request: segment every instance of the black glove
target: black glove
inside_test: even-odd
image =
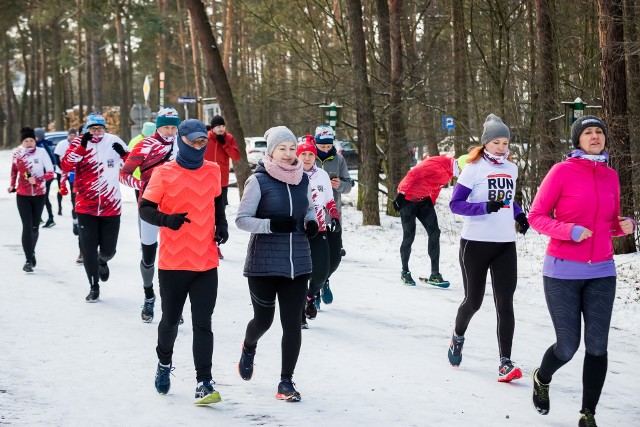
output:
[[[394,209],[399,212],[406,202],[405,196],[403,193],[399,193],[394,200],[393,203]]]
[[[270,219],[270,229],[272,233],[290,233],[296,231],[297,227],[297,221],[291,216],[287,217],[281,218],[274,218]]]
[[[225,220],[224,222],[216,223],[215,235],[214,239],[219,245],[222,244],[226,243],[229,237],[228,229],[228,225]]]
[[[185,213],[171,214],[165,215],[162,221],[162,225],[173,230],[179,230],[184,223],[185,222],[192,223],[187,217],[188,213],[186,211]]]
[[[113,150],[117,152],[120,157],[122,157],[126,155],[127,153],[123,146],[116,142],[112,146]]]
[[[305,234],[306,234],[308,238],[312,238],[316,236],[317,235],[319,230],[319,226],[317,222],[315,221],[309,221],[305,223]]]
[[[86,132],[82,137],[81,142],[81,146],[84,148],[86,148],[88,143],[93,137],[93,136],[90,132]]]
[[[222,135],[216,134],[216,138],[218,142],[222,145],[224,145],[226,143],[226,139],[225,139],[224,135]]]
[[[491,200],[491,201],[486,202],[487,213],[494,213],[500,211],[500,209],[504,207],[505,205],[504,201]]]
[[[524,213],[520,213],[520,214],[516,216],[515,220],[519,225],[519,232],[524,235],[525,235],[527,231],[530,227],[530,225],[525,214]]]
[[[340,220],[339,220],[336,218],[332,218],[331,221],[329,228],[329,231],[332,232],[340,232],[341,230],[341,225]]]

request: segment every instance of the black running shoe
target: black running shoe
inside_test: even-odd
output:
[[[305,309],[305,316],[309,319],[315,319],[317,315],[317,309],[315,305],[315,298],[309,299],[307,296],[307,299]]]
[[[105,282],[108,281],[110,273],[109,268],[106,262],[104,263],[100,263],[99,266],[99,272],[98,270],[99,277],[101,282]]]
[[[30,261],[26,261],[23,267],[23,271],[29,273],[33,272],[33,266],[31,262]]]
[[[32,256],[31,262],[33,267],[36,267],[37,261],[36,263],[35,251]]]
[[[301,396],[299,392],[295,388],[295,384],[289,379],[284,379],[279,383],[277,395],[275,395],[276,399],[289,401],[290,402],[298,402],[301,400]]]
[[[403,285],[408,286],[416,286],[416,283],[412,277],[410,272],[408,271],[403,271],[401,274],[401,280]]]
[[[91,289],[89,293],[85,298],[86,302],[93,303],[97,302],[99,299],[99,286],[95,285],[97,286],[91,286]]]
[[[53,218],[49,218],[43,226],[45,228],[50,228],[56,225]]]
[[[240,360],[238,364],[238,371],[240,375],[244,380],[248,381],[252,378],[254,366],[255,349],[251,352],[245,348],[244,343],[243,345]]]
[[[199,405],[205,405],[213,403],[218,403],[222,400],[219,392],[214,389],[215,382],[212,380],[209,380],[198,383],[195,392],[195,400],[194,404]]]
[[[175,368],[172,367],[171,364],[167,367],[163,366],[158,362],[155,378],[155,388],[159,394],[167,394],[170,389],[170,374]]]
[[[533,391],[532,398],[533,404],[536,409],[540,414],[544,415],[548,414],[550,409],[549,388],[549,384],[544,384],[538,380],[537,375],[539,368],[536,368],[532,374],[533,382]]]
[[[514,364],[510,359],[506,357],[501,357],[501,364],[499,367],[499,375],[498,382],[510,382],[522,378],[522,373],[520,368],[514,365]]]
[[[590,413],[589,409],[584,409],[584,410],[578,424],[579,427],[597,427],[597,426],[594,415]]]

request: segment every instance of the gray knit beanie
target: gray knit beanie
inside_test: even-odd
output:
[[[481,142],[483,146],[495,139],[500,138],[510,138],[510,133],[509,129],[503,122],[499,117],[493,114],[489,114],[486,119],[483,126],[483,132],[481,138]]]
[[[264,137],[267,142],[267,154],[272,155],[275,148],[278,144],[285,142],[292,142],[297,145],[297,139],[291,130],[284,126],[277,126],[269,129],[265,132]]]
[[[580,136],[585,129],[589,127],[599,127],[603,132],[605,136],[605,144],[608,138],[608,132],[607,127],[602,120],[595,116],[587,115],[588,116],[583,116],[578,119],[572,124],[571,131],[571,140],[574,148],[579,148],[579,140]]]

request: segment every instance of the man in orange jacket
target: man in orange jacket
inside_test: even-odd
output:
[[[229,183],[230,161],[236,162],[240,160],[240,153],[235,138],[231,134],[226,132],[225,122],[223,116],[215,115],[210,122],[211,129],[208,133],[208,142],[204,156],[205,160],[216,162],[220,168],[222,192],[220,196],[223,202],[223,206],[229,205],[227,195]],[[224,259],[219,248],[218,253],[220,259]]]
[[[443,156],[433,156],[421,162],[407,173],[398,186],[398,195],[394,201],[394,206],[400,213],[403,230],[403,239],[400,250],[402,265],[401,279],[403,284],[409,286],[415,286],[415,282],[411,276],[408,266],[412,244],[415,238],[417,218],[427,230],[428,238],[428,252],[431,262],[431,275],[427,278],[420,279],[432,285],[445,288],[449,286],[449,282],[444,280],[439,271],[440,242],[440,231],[434,206],[441,189],[445,185],[454,177],[458,175],[457,163],[455,159]]]

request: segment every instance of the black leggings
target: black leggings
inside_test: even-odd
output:
[[[58,191],[56,192],[58,205],[58,210],[60,211],[62,207],[62,203],[63,197],[60,191],[59,191],[61,183],[61,175],[60,173],[56,173],[56,179],[58,186]]]
[[[329,278],[336,271],[339,266],[341,262],[342,254],[341,256],[342,244],[342,232],[341,230],[337,232],[327,232],[327,239],[329,247]]]
[[[557,342],[547,349],[538,372],[538,379],[544,383],[550,383],[555,372],[572,358],[578,349],[580,343],[582,316],[584,319],[585,359],[583,369],[583,409],[588,409],[594,414],[606,376],[608,360],[607,353],[609,328],[615,296],[616,284],[616,276],[579,280],[557,279],[543,276],[547,304],[553,323]]]
[[[428,253],[431,263],[431,273],[439,273],[440,243],[440,231],[437,216],[433,204],[429,198],[421,202],[411,202],[407,201],[400,210],[401,222],[403,230],[403,238],[400,249],[402,268],[403,271],[409,271],[409,261],[411,252],[411,248],[415,238],[416,230],[416,218],[421,222],[428,234]]]
[[[49,219],[53,219],[53,215],[52,206],[49,200],[49,196],[51,185],[53,181],[54,180],[50,180],[46,181],[46,190],[44,202],[46,207]]]
[[[307,293],[307,297],[313,297],[322,287],[328,278],[330,269],[330,252],[327,234],[331,234],[325,231],[326,232],[320,232],[314,237],[309,239],[312,262],[312,271],[309,282],[309,289]]]
[[[254,316],[247,326],[244,342],[244,346],[251,350],[256,348],[258,341],[271,326],[274,318],[276,299],[277,295],[279,305],[281,326],[283,330],[283,335],[281,345],[282,356],[281,377],[292,377],[297,363],[301,345],[301,335],[302,308],[304,304],[309,273],[292,278],[277,276],[249,276],[248,280]]]
[[[18,209],[22,224],[22,245],[25,255],[26,261],[32,261],[39,234],[39,226],[44,206],[44,195],[36,196],[30,196],[16,195]]]
[[[193,338],[192,349],[197,382],[212,380],[213,333],[212,328],[212,314],[216,304],[218,284],[217,267],[206,271],[199,272],[180,270],[159,270],[158,272],[162,311],[162,317],[158,327],[158,339],[156,351],[160,363],[166,365],[171,364],[175,340],[177,336],[179,323],[187,296],[189,296],[191,305]]]
[[[99,281],[98,274],[99,264],[104,265],[115,256],[120,224],[120,215],[99,217],[87,214],[78,213],[78,222],[80,229],[81,246],[84,258],[84,267],[88,278],[91,285],[98,285]]]
[[[464,335],[472,317],[480,308],[482,304],[486,285],[487,271],[490,271],[497,318],[497,332],[500,357],[511,357],[512,342],[515,326],[513,307],[513,297],[517,283],[517,258],[515,242],[490,242],[472,241],[461,239],[459,258],[462,271],[465,298],[458,309],[455,326],[455,335]]]

